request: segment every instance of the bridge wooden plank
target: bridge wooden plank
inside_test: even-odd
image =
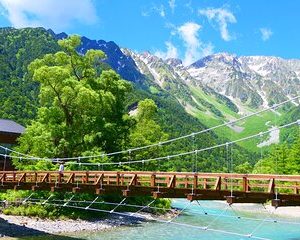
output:
[[[135,173],[130,181],[129,186],[136,185],[137,185],[137,176],[139,175],[136,174]]]
[[[271,178],[269,183],[268,190],[269,193],[274,193],[275,191],[275,179],[273,178]]]
[[[18,179],[19,184],[21,182],[26,182],[26,173],[23,173],[20,178],[21,179]]]
[[[173,175],[170,179],[170,180],[168,184],[168,188],[175,188],[176,184],[176,175]]]
[[[97,179],[94,183],[94,185],[98,185],[101,184],[102,185],[103,184],[104,174],[103,172]]]
[[[75,173],[71,173],[71,174],[68,179],[67,182],[68,183],[74,183],[75,175]]]
[[[214,187],[215,190],[221,190],[221,177],[218,177],[216,180]]]
[[[6,179],[6,173],[3,173],[0,178],[0,181],[5,181]]]
[[[49,173],[46,173],[42,179],[41,183],[42,182],[49,182]]]

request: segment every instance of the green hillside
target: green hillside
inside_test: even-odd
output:
[[[271,111],[267,111],[238,122],[230,127],[223,127],[213,130],[220,138],[226,138],[231,140],[235,140],[269,130],[273,126],[277,126],[298,120],[297,119],[300,115],[299,108],[294,106],[289,105],[289,107],[284,106],[279,108],[278,112]],[[201,88],[192,86],[190,89],[197,105],[198,106],[186,108],[187,112],[196,117],[204,124],[209,127],[211,127],[235,120],[243,116],[237,113],[237,109],[227,102],[233,103],[230,101],[224,101],[224,99],[220,99],[218,95],[205,91]],[[252,152],[260,152],[260,148],[256,146],[270,137],[268,135],[264,135],[263,137],[237,143],[238,145]],[[288,139],[291,141],[295,139],[295,136],[291,136],[294,131],[290,128],[281,130],[280,135],[280,141],[282,142]],[[251,108],[247,106],[242,107],[247,110],[247,114],[250,114],[259,111],[260,109]],[[264,146],[264,151],[268,150],[270,146]]]

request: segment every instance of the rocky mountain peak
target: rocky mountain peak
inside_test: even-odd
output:
[[[182,65],[182,60],[177,58],[168,58],[170,59],[166,59],[165,62],[170,65],[174,67],[179,67],[177,66]]]

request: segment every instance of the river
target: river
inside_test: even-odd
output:
[[[102,232],[76,234],[77,237],[90,240],[142,240],[180,240],[184,239],[193,240],[201,240],[218,239],[222,240],[229,239],[255,239],[245,235],[252,234],[253,237],[258,237],[267,239],[282,240],[300,240],[300,218],[293,217],[279,217],[271,213],[271,210],[267,210],[261,205],[250,204],[242,206],[241,205],[229,207],[224,202],[208,201],[201,201],[199,206],[196,202],[190,204],[185,200],[173,200],[173,206],[182,209],[188,206],[180,216],[172,221],[179,224],[152,222],[146,222],[142,223],[137,226],[126,226],[116,228]],[[197,227],[184,226],[180,225],[181,224],[198,226]],[[196,228],[199,227],[208,227],[207,230]]]

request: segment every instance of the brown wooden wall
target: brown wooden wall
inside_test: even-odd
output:
[[[0,132],[0,133],[0,143],[5,144],[16,144],[17,142],[17,138],[21,135],[19,134],[8,133]]]
[[[13,166],[11,160],[12,159],[7,158],[6,161],[6,163],[4,157],[0,156],[0,171],[12,171],[16,170]],[[4,168],[5,166],[5,170]]]

